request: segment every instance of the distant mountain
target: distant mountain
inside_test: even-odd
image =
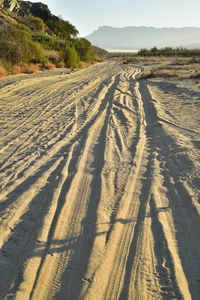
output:
[[[193,27],[175,28],[171,27],[167,28],[143,27],[145,26],[137,27],[136,26],[130,27],[118,28],[107,26],[102,26],[95,31],[91,34],[85,37],[94,45],[106,49],[136,49],[158,47],[189,47],[194,48],[194,46],[198,46],[200,49],[200,28]]]

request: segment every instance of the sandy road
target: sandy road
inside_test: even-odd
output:
[[[70,299],[106,300],[127,299],[200,299],[200,219],[199,190],[194,177],[198,179],[199,161],[198,148],[188,148],[188,143],[199,138],[198,128],[192,129],[187,126],[174,123],[167,118],[161,104],[154,99],[150,88],[142,81],[136,80],[141,69],[112,62],[107,62],[71,73],[62,70],[40,73],[30,76],[13,76],[0,81],[0,111],[1,115],[0,158],[0,182],[1,186],[0,203],[1,216],[0,229],[0,299]],[[184,145],[181,135],[186,139]]]

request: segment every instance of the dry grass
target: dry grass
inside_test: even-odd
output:
[[[65,63],[61,61],[61,62],[56,63],[56,68],[65,68]]]
[[[140,79],[144,79],[153,78],[153,72],[149,72],[145,71],[141,73],[138,78]]]
[[[0,67],[0,78],[6,77],[7,76],[7,72],[5,68],[1,66]]]
[[[45,56],[52,64],[56,64],[60,62],[61,59],[60,56],[59,52],[52,50],[46,50],[45,52]]]
[[[90,61],[86,61],[88,62],[82,61],[80,61],[80,67],[83,68],[91,65],[93,63]]]
[[[171,61],[171,65],[180,66],[185,66],[187,65],[200,63],[200,59],[196,57],[191,57],[193,58],[189,57],[183,58],[178,57],[176,58]]]
[[[189,78],[187,74],[179,74],[176,76],[180,79],[188,79]]]
[[[31,74],[32,74],[40,70],[52,70],[56,68],[64,68],[65,66],[64,62],[58,62],[55,66],[55,64],[46,63],[48,64],[29,64],[29,65],[22,63],[19,65],[15,65],[12,67],[11,74],[14,75],[22,73]]]
[[[51,70],[55,69],[55,64],[47,63],[49,64],[44,64],[43,67],[43,69],[47,70]]]
[[[153,70],[147,71],[142,72],[140,76],[139,75],[139,79],[157,78],[164,78],[175,77],[179,79],[190,79],[188,78],[195,79],[200,79],[200,72],[195,71],[192,75],[191,72],[181,73],[175,72],[175,71],[159,69],[155,70],[156,69],[151,69]]]
[[[185,60],[177,58],[173,60],[172,59],[171,65],[181,66],[184,65],[182,66],[190,64],[190,60],[188,59],[183,59]]]
[[[167,78],[169,77],[173,77],[177,76],[175,72],[170,70],[153,69],[148,72],[146,72],[144,71],[139,77],[139,79],[145,79],[159,77]]]
[[[21,72],[21,66],[17,65],[14,65],[12,68],[12,72],[11,70],[12,75],[20,74]]]
[[[38,65],[34,64],[26,65],[27,64],[23,64],[19,67],[21,68],[21,73],[32,74],[38,71]]]
[[[175,77],[176,75],[177,74],[173,71],[169,70],[165,70],[158,72],[158,76],[159,75],[162,77]]]
[[[14,24],[18,24],[18,22],[14,19],[8,16],[4,13],[2,12],[4,11],[0,11],[0,17],[9,22]]]
[[[125,55],[121,57],[123,58],[122,63],[125,64],[133,64],[131,63],[138,64],[142,64],[143,66],[146,65],[157,65],[163,60],[158,57],[144,57],[136,56],[130,57],[126,55]]]

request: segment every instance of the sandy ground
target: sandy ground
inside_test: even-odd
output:
[[[159,299],[200,299],[200,85],[191,79],[162,79],[136,80],[142,68],[113,62],[106,62],[73,72],[63,69],[28,75],[17,75],[0,80],[0,183],[1,187],[0,202],[0,299],[34,300],[45,299],[73,300],[78,299],[90,300]]]

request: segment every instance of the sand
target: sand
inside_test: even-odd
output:
[[[142,67],[109,61],[72,72],[66,69],[42,72],[32,75],[16,75],[0,80],[0,184],[1,188],[0,201],[0,299],[34,300],[47,299],[121,300],[128,299],[142,300],[159,299],[200,299],[200,112],[200,85],[192,79],[162,78],[138,80]]]

